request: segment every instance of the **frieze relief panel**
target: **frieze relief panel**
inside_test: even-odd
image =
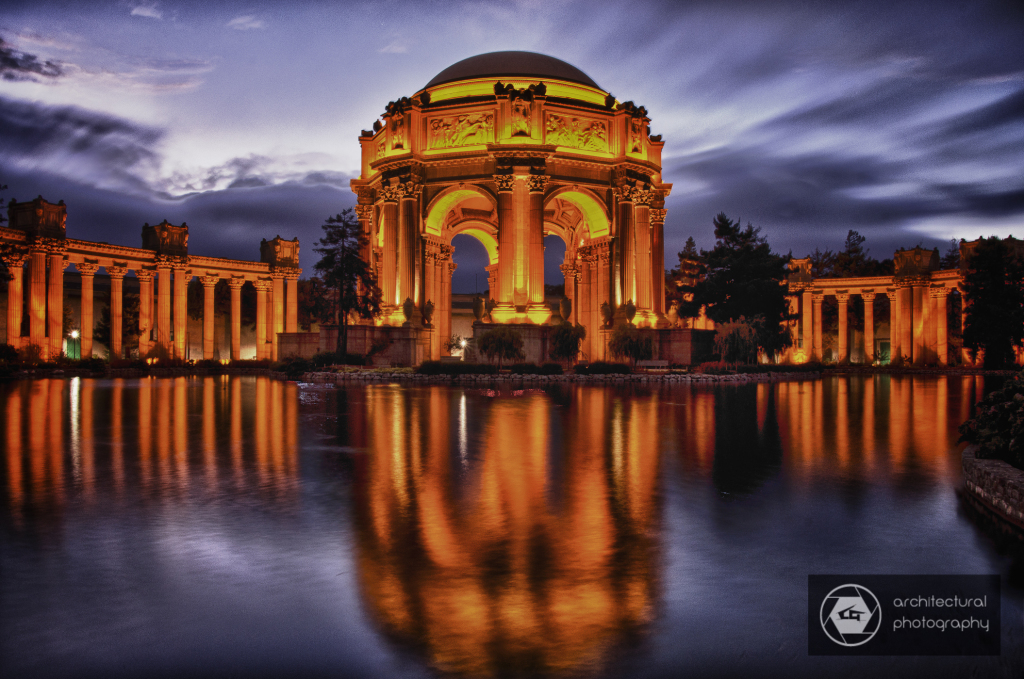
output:
[[[606,124],[601,121],[571,116],[558,115],[549,113],[546,119],[546,143],[571,148],[594,151],[608,151],[608,137]]]
[[[471,113],[452,116],[433,118],[428,120],[428,142],[429,148],[449,148],[489,143],[493,141],[494,117],[493,112],[488,112]]]

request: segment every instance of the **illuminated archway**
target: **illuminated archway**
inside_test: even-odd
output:
[[[445,222],[452,210],[463,203],[486,201],[492,210],[496,210],[497,204],[494,196],[485,190],[475,185],[460,185],[446,190],[431,200],[427,208],[427,213],[424,223],[426,233],[434,235],[441,235],[445,227]]]

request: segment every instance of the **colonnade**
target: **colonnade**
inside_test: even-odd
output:
[[[960,269],[938,270],[938,252],[917,248],[895,252],[896,273],[892,276],[845,278],[811,278],[811,259],[791,260],[788,285],[791,312],[800,317],[791,327],[795,344],[790,357],[793,362],[819,361],[823,359],[822,304],[826,296],[833,296],[838,304],[838,333],[835,359],[840,363],[850,363],[853,348],[849,346],[849,305],[853,296],[860,296],[864,305],[864,326],[863,343],[864,363],[872,364],[877,358],[875,349],[877,324],[874,312],[874,302],[882,293],[888,298],[890,306],[889,323],[890,358],[893,363],[920,365],[930,364],[949,365],[948,297],[955,291],[963,292],[963,278]],[[964,362],[970,362],[965,351]]]
[[[187,251],[188,226],[167,224],[143,227],[144,248],[134,248],[65,238],[64,227],[66,212],[63,203],[51,204],[41,198],[25,203],[13,203],[9,209],[11,228],[0,228],[0,241],[8,245],[4,260],[11,275],[7,292],[7,343],[15,347],[38,346],[43,359],[59,357],[63,345],[64,270],[73,264],[81,279],[80,337],[82,357],[91,357],[94,349],[95,279],[101,267],[110,279],[110,356],[123,356],[124,279],[132,272],[139,285],[139,355],[145,356],[158,346],[167,357],[187,359],[187,285],[197,275],[203,287],[202,359],[215,358],[215,288],[220,280],[226,280],[232,298],[229,318],[231,359],[241,359],[241,289],[247,282],[255,286],[257,298],[255,358],[278,360],[278,333],[298,331],[298,241],[278,238],[261,243],[261,262],[254,262],[189,255]],[[28,335],[22,336],[23,301],[28,298]]]

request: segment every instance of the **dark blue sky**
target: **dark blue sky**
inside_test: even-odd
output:
[[[473,54],[509,49],[543,52],[575,64],[621,100],[633,100],[651,110],[652,131],[665,137],[664,179],[674,184],[666,227],[666,257],[671,267],[687,236],[710,248],[712,217],[720,211],[762,227],[775,249],[800,256],[817,247],[840,247],[848,229],[860,230],[874,256],[884,257],[900,246],[941,246],[951,237],[1024,234],[1024,3],[763,2],[621,3],[500,0],[496,2],[235,3],[184,2],[6,3],[0,14],[0,182],[10,185],[3,197],[66,199],[72,236],[137,246],[142,222],[188,221],[193,252],[256,259],[260,238],[299,236],[306,270],[316,260],[311,248],[323,218],[355,203],[347,182],[358,170],[358,136],[393,99],[413,93],[444,67]]]

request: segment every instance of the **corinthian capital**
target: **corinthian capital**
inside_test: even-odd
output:
[[[652,224],[664,224],[665,219],[667,214],[667,210],[663,208],[652,208],[650,211],[650,219]]]
[[[515,180],[515,176],[511,174],[495,174],[493,178],[499,192],[509,192],[513,190]]]
[[[359,220],[368,220],[372,218],[373,212],[373,205],[355,205],[355,212]]]
[[[549,177],[545,175],[529,175],[526,180],[529,192],[534,193],[543,193],[546,187]]]

